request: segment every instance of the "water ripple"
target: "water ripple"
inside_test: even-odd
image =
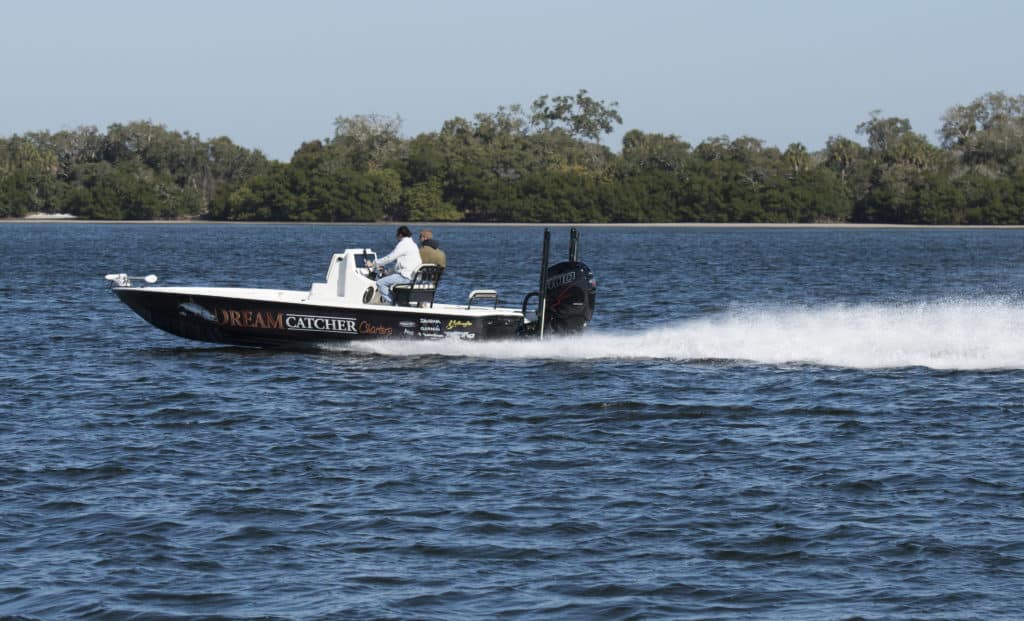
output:
[[[190,227],[190,249],[184,253],[175,227],[99,225],[33,229],[31,244],[0,225],[5,267],[25,280],[7,287],[13,347],[0,349],[0,618],[192,619],[479,618],[552,619],[804,619],[1019,618],[1024,580],[1024,436],[1021,425],[1020,296],[1005,293],[1006,274],[1018,274],[1019,234],[1005,231],[886,232],[722,231],[595,229],[592,234],[610,254],[594,258],[604,286],[592,332],[581,338],[495,345],[380,343],[368,351],[329,347],[312,352],[269,352],[191,344],[160,334],[129,313],[95,282],[111,265],[161,262],[181,275],[215,276],[207,258],[228,247],[239,259],[268,243],[276,252],[258,275],[241,263],[226,279],[286,281],[296,265],[316,264],[341,235],[378,233],[375,227]],[[652,284],[665,304],[634,300],[617,283],[633,282],[615,258],[645,246],[665,248],[704,271],[686,270],[672,291]],[[448,285],[462,287],[465,270],[500,273],[476,252],[476,234],[529,242],[526,230],[453,229],[445,238],[461,263]],[[66,279],[54,286],[48,246],[79,258]]]

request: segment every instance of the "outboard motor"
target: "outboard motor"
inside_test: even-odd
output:
[[[524,325],[524,334],[543,337],[546,331],[565,334],[582,332],[592,317],[596,299],[596,282],[593,273],[587,265],[578,260],[579,236],[577,229],[573,228],[570,235],[569,259],[549,267],[550,230],[545,229],[539,290],[529,293],[523,301],[524,316],[529,302],[535,295],[538,299],[537,321]]]
[[[562,261],[548,269],[545,284],[545,323],[548,329],[557,333],[572,333],[581,332],[592,318],[596,296],[596,281],[593,273],[587,265],[578,260]]]

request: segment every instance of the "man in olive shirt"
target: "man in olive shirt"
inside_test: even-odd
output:
[[[420,255],[422,263],[429,263],[438,265],[442,268],[446,268],[446,253],[440,249],[438,244],[433,238],[432,231],[428,229],[420,230],[419,236],[420,244]]]

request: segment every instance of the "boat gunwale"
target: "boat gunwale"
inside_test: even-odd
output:
[[[525,317],[521,309],[502,307],[474,306],[446,303],[436,303],[431,306],[418,307],[414,306],[391,306],[379,304],[354,304],[337,298],[325,297],[312,297],[309,291],[260,288],[207,287],[112,287],[114,291],[120,290],[163,295],[188,296],[240,300],[270,304],[291,304],[303,306],[337,309],[406,314],[450,315],[454,314],[470,317],[514,316],[518,318]]]

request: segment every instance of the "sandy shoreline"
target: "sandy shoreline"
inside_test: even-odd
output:
[[[1024,229],[1024,225],[936,225],[845,223],[820,224],[816,223],[610,223],[502,223],[432,222],[403,222],[414,228],[427,226],[434,227],[571,227],[642,228],[751,228],[864,229]],[[58,223],[81,224],[155,224],[178,225],[252,225],[275,226],[318,225],[341,226],[378,226],[404,224],[397,222],[259,222],[237,221],[181,220],[90,220],[64,216],[52,217],[37,216],[32,217],[0,219],[0,223],[27,224],[49,224]]]

